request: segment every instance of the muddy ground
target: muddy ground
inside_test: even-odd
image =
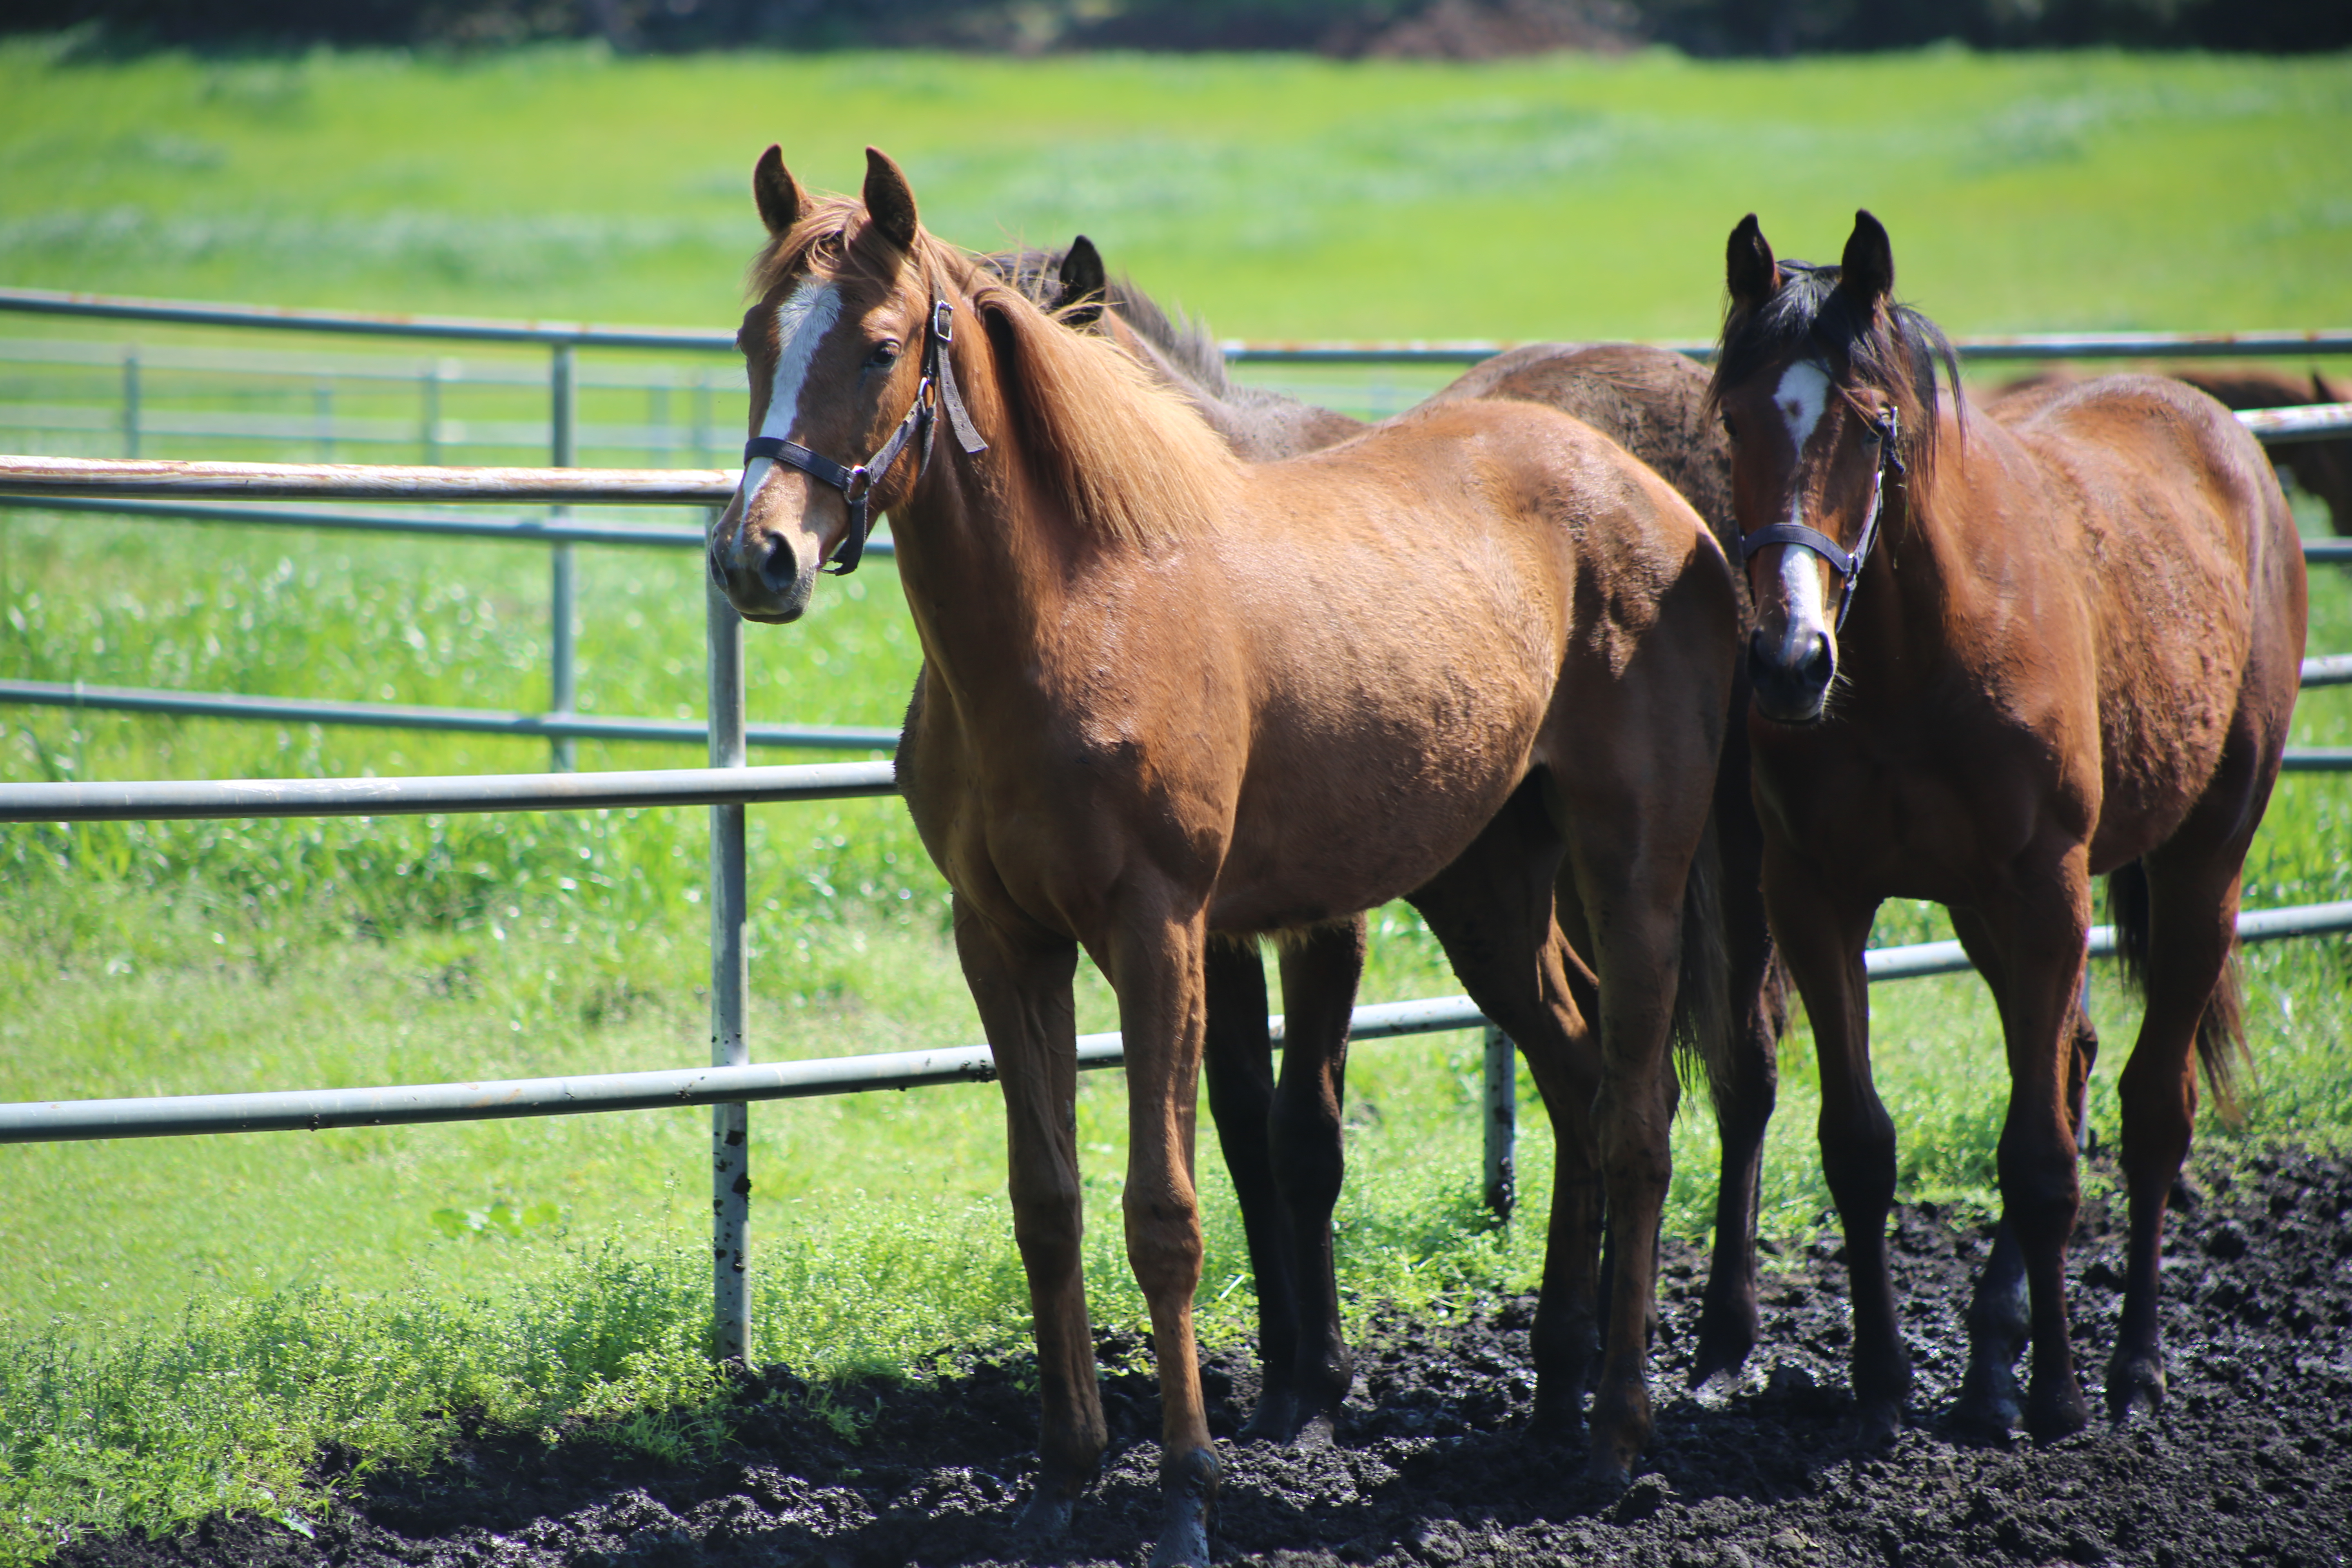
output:
[[[1970,1440],[1945,1420],[1964,1358],[1960,1314],[1990,1232],[1925,1205],[1902,1211],[1895,1251],[1917,1377],[1910,1426],[1889,1450],[1858,1452],[1846,1431],[1844,1269],[1834,1240],[1769,1261],[1764,1345],[1740,1389],[1702,1401],[1680,1391],[1702,1277],[1696,1253],[1671,1254],[1654,1376],[1663,1399],[1656,1437],[1632,1491],[1612,1496],[1577,1480],[1580,1452],[1523,1436],[1533,1383],[1525,1343],[1530,1300],[1507,1300],[1441,1323],[1384,1318],[1360,1324],[1358,1391],[1331,1446],[1303,1451],[1222,1443],[1228,1472],[1213,1537],[1219,1561],[1302,1567],[1336,1563],[1504,1565],[1598,1563],[1748,1568],[1772,1564],[2340,1563],[2352,1550],[2352,1161],[2292,1155],[2201,1178],[2202,1202],[2176,1218],[2164,1300],[2172,1396],[2158,1419],[2044,1444]],[[1148,1377],[1125,1372],[1105,1381],[1115,1447],[1069,1538],[1049,1552],[1020,1552],[1008,1527],[1032,1471],[1035,1411],[1014,1363],[912,1390],[880,1384],[847,1392],[842,1404],[876,1414],[854,1444],[775,1391],[799,1391],[781,1367],[759,1380],[733,1450],[707,1467],[658,1470],[585,1439],[559,1448],[483,1441],[427,1473],[373,1478],[305,1540],[273,1521],[215,1519],[180,1541],[83,1542],[59,1558],[79,1568],[194,1564],[691,1568],[746,1565],[1140,1564],[1155,1511],[1156,1398]],[[2072,1253],[2076,1345],[2095,1403],[2120,1301],[2121,1208],[2092,1204]],[[1218,1435],[1230,1440],[1255,1389],[1246,1356],[1213,1356],[1207,1378]]]

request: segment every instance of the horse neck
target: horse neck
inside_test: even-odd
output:
[[[1840,632],[1841,658],[1858,700],[1908,702],[1919,683],[1931,679],[1938,656],[1946,647],[1946,625],[1955,574],[1962,570],[1969,445],[1956,418],[1948,410],[1940,413],[1937,460],[1921,479],[1916,469],[1899,483],[1889,483],[1878,538],[1872,558],[1864,566],[1846,627]]]
[[[890,513],[898,574],[928,666],[961,711],[1032,718],[1042,689],[1053,687],[1060,660],[1084,652],[1073,645],[1068,610],[1075,577],[1072,563],[1089,546],[1070,508],[1035,484],[1022,456],[1020,435],[1003,399],[982,333],[971,333],[981,346],[956,366],[961,391],[985,450],[966,454],[943,417],[908,501]]]

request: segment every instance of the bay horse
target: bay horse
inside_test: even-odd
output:
[[[1262,1393],[1243,1436],[1286,1442],[1337,1412],[1353,1378],[1332,1268],[1330,1215],[1343,1165],[1340,1117],[1348,1022],[1365,944],[1360,920],[1332,922],[1280,947],[1286,1033],[1279,1082],[1273,1071],[1264,968],[1249,943],[1213,942],[1208,963],[1208,1034],[1204,1063],[1211,1110],[1243,1212],[1257,1287]],[[1688,1383],[1736,1373],[1758,1342],[1756,1221],[1763,1141],[1777,1093],[1777,1044],[1787,1025],[1786,975],[1773,955],[1760,893],[1761,834],[1751,800],[1745,728],[1727,728],[1717,774],[1716,838],[1720,856],[1719,936],[1728,965],[1729,1038],[1708,1055],[1722,1155],[1711,1265]],[[1708,374],[1687,356],[1643,344],[1548,342],[1507,351],[1473,368],[1430,400],[1514,399],[1558,408],[1608,436],[1671,484],[1732,549],[1729,448],[1707,401]],[[1269,390],[1234,384],[1216,340],[1199,322],[1173,316],[1124,277],[1111,278],[1095,247],[1082,235],[1062,252],[1026,250],[987,260],[1068,325],[1102,331],[1190,402],[1242,458],[1264,462],[1318,449],[1362,433],[1363,423]],[[1565,1292],[1548,1292],[1531,1335],[1539,1377],[1536,1425],[1573,1429],[1580,1393],[1559,1369],[1585,1364],[1590,1322],[1570,1313]],[[1578,1089],[1530,1058],[1560,1151],[1580,1148],[1568,1108]],[[1570,951],[1591,952],[1584,913],[1566,893],[1557,915]],[[1736,674],[1731,712],[1745,711],[1745,679]],[[1555,1247],[1578,1245],[1565,1222],[1552,1228]],[[1522,1021],[1489,1010],[1509,1036]],[[1545,1277],[1566,1271],[1564,1258],[1552,1257]]]
[[[1163,1521],[1154,1562],[1203,1564],[1218,1464],[1206,1427],[1191,1320],[1202,1247],[1191,1167],[1210,937],[1305,931],[1405,893],[1475,915],[1445,946],[1487,994],[1534,993],[1543,1031],[1522,1048],[1601,1064],[1589,1119],[1620,1250],[1592,1419],[1595,1469],[1621,1479],[1651,1428],[1644,1365],[1655,1230],[1671,1164],[1661,1084],[1675,1020],[1709,989],[1688,917],[1738,631],[1733,583],[1714,537],[1666,485],[1586,426],[1525,403],[1453,405],[1290,462],[1244,466],[1193,411],[1111,343],[1067,331],[970,258],[924,233],[904,174],[872,149],[860,199],[808,197],[771,148],[755,169],[754,196],[769,232],[742,330],[753,420],[742,488],[712,528],[709,570],[746,619],[784,624],[803,614],[824,563],[853,563],[874,510],[887,510],[928,674],[898,755],[899,784],[927,847],[953,889],[955,943],[999,1069],[1007,1113],[1011,1198],[1035,1322],[1043,1419],[1041,1474],[1022,1526],[1048,1534],[1064,1523],[1108,1446],[1080,1268],[1072,976],[1083,948],[1117,994],[1129,1082],[1128,1254],[1149,1307],[1161,1399]],[[1592,910],[1597,1017],[1579,1012],[1546,937],[1559,882]]]
[[[1864,944],[1883,899],[1937,900],[1997,999],[2013,1087],[1997,1152],[2005,1226],[1970,1307],[1971,1356],[1956,1415],[1967,1425],[2063,1434],[2087,1423],[2069,1342],[2063,1258],[2079,1205],[2076,1145],[2092,1044],[2076,1027],[2095,876],[2106,874],[2120,948],[2147,998],[2140,1031],[2118,1084],[2130,1220],[2126,1300],[2105,1394],[2116,1419],[2160,1403],[2165,1384],[2157,1305],[2163,1211],[2189,1145],[2198,1093],[2192,1051],[2221,1097],[2242,1049],[2233,934],[2242,862],[2277,774],[2297,689],[2306,616],[2305,570],[2292,517],[2263,449],[2216,401],[2177,382],[2150,376],[2105,377],[2026,403],[1968,410],[1948,346],[1930,321],[1893,300],[1894,262],[1886,230],[1864,211],[1834,268],[1778,261],[1751,214],[1728,239],[1728,303],[1712,393],[1733,442],[1734,506],[1758,621],[1748,643],[1755,797],[1766,833],[1764,889],[1772,930],[1809,1012],[1820,1058],[1822,1163],[1843,1228],[1853,1313],[1853,1386],[1866,1436],[1892,1432],[1909,1386],[1884,1243],[1895,1175],[1894,1128],[1871,1083]],[[2030,1337],[2032,1380],[2021,1413],[2012,1361]]]

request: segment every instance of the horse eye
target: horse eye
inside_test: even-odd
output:
[[[1735,442],[1738,440],[1738,432],[1735,422],[1730,416],[1727,416],[1722,418],[1723,428],[1727,438]]]
[[[894,341],[885,341],[876,346],[868,357],[868,366],[882,367],[894,363],[900,353],[900,345]]]

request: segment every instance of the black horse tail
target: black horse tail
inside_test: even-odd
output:
[[[2238,1085],[2241,1068],[2252,1063],[2244,1031],[2242,974],[2235,937],[2197,1028],[2194,1046],[2219,1116],[2233,1123],[2240,1113]],[[2115,931],[2118,966],[2126,983],[2145,996],[2150,921],[2150,888],[2143,862],[2135,859],[2113,871],[2107,879],[2107,903]]]
[[[1680,1068],[1704,1072],[1711,1095],[1718,1101],[1734,1082],[1734,1055],[1728,993],[1728,953],[1721,886],[1724,874],[1717,818],[1712,811],[1686,878],[1682,917],[1679,970],[1671,1034]]]

